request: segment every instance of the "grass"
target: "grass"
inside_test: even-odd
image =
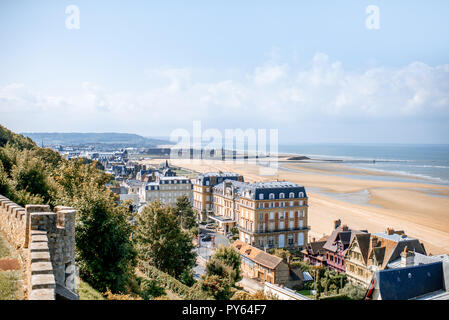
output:
[[[2,236],[0,233],[0,258],[7,257],[11,252],[9,244],[6,241]]]
[[[106,298],[99,292],[93,288],[86,282],[80,279],[79,280],[79,285],[78,292],[80,301],[81,300],[106,300]]]
[[[18,298],[18,294],[19,290],[18,285],[18,281],[20,278],[20,272],[18,271],[0,271],[0,300],[17,300]]]

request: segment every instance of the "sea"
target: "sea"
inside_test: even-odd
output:
[[[423,180],[428,183],[447,185],[449,186],[449,145],[421,144],[330,144],[299,144],[295,145],[279,145],[279,153],[284,154],[288,154],[303,155],[321,162],[340,163],[353,168],[375,170],[380,172],[398,174],[406,178]]]

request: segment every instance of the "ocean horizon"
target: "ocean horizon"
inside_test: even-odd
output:
[[[279,145],[279,153],[306,156],[313,159],[325,161],[332,160],[354,168],[372,170],[389,173],[399,174],[408,176],[412,178],[418,178],[430,183],[449,185],[449,144],[362,144],[312,143],[310,144],[299,144]]]

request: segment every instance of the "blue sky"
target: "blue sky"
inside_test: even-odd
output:
[[[350,1],[98,1],[17,1],[0,2],[0,123],[16,131],[38,131],[131,132],[149,136],[165,136],[178,127],[191,130],[193,120],[201,120],[204,128],[277,128],[282,142],[352,142],[449,143],[449,1]],[[80,11],[80,30],[68,30],[65,25],[67,5],[77,5]],[[367,5],[377,5],[380,10],[380,30],[370,30],[365,27]]]

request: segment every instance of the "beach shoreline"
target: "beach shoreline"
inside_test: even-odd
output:
[[[275,159],[258,159],[269,164],[265,167],[250,159],[229,161],[215,160],[167,159],[171,165],[184,168],[199,173],[213,171],[232,171],[243,175],[247,182],[280,180],[290,181],[305,186],[309,199],[309,224],[312,228],[308,236],[318,238],[333,231],[333,220],[340,219],[351,228],[366,230],[370,232],[383,232],[388,226],[397,230],[404,230],[406,234],[423,242],[428,253],[435,254],[449,253],[449,186],[426,183],[427,181],[416,179],[416,182],[394,181],[384,181],[385,175],[377,174],[367,170],[350,168],[341,164],[317,163],[313,165],[299,161],[286,161],[285,156]],[[363,192],[364,196],[368,193],[367,200],[356,204],[345,198],[335,198],[332,194],[342,195]],[[273,175],[266,175],[266,167],[270,167],[270,163],[280,163],[277,170],[272,170]],[[139,163],[157,165],[165,159],[140,160]],[[368,176],[373,179],[362,179],[363,175]],[[311,192],[306,189],[311,187]]]

